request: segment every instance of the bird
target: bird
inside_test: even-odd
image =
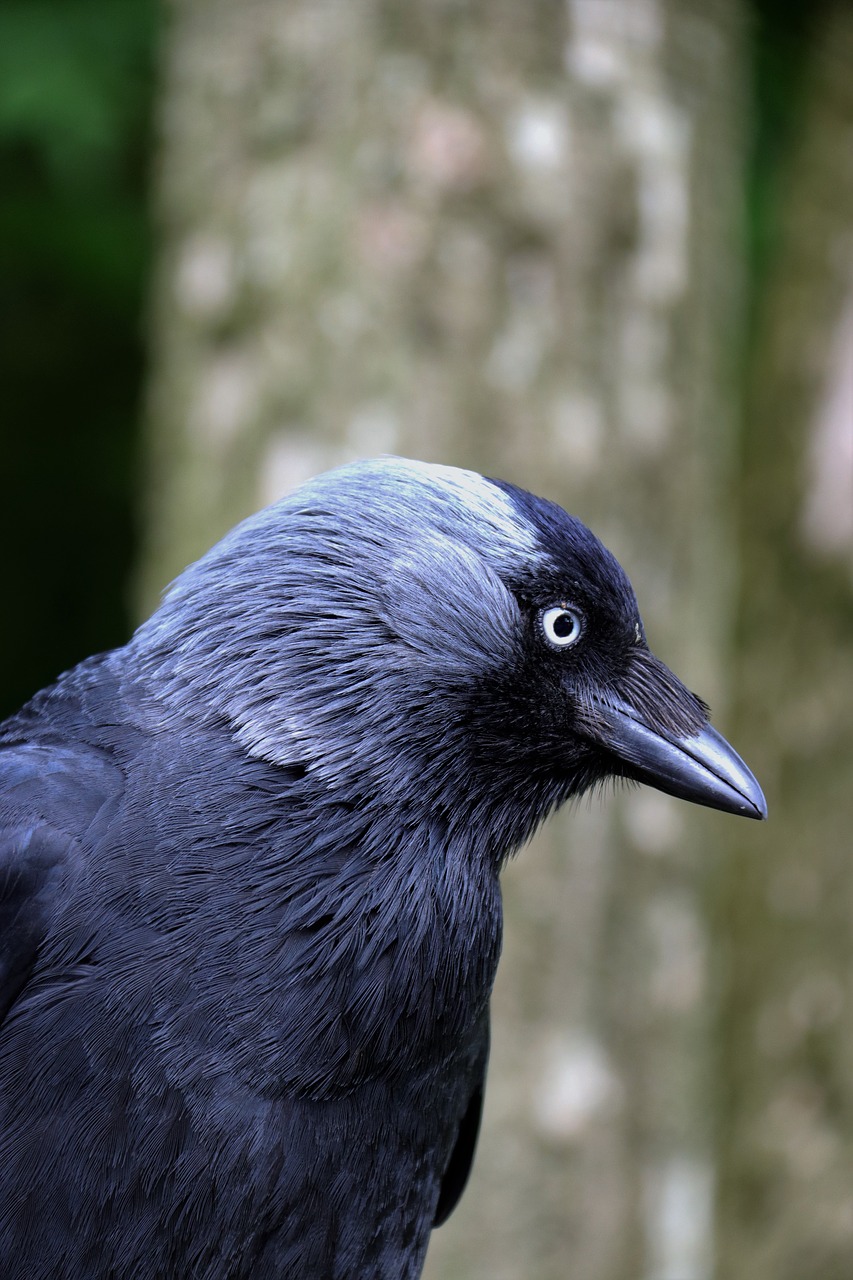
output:
[[[489,1051],[489,1000],[502,941],[500,870],[553,809],[612,778],[622,779],[737,815],[764,819],[767,806],[755,776],[710,723],[708,709],[650,650],[634,592],[621,565],[577,517],[511,484],[450,466],[386,457],[350,463],[313,479],[239,525],[178,577],[125,647],[84,660],[0,726],[0,1274],[30,1280],[411,1280],[421,1274],[431,1231],[451,1214],[468,1180],[477,1139]]]

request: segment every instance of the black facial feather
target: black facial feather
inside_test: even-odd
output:
[[[631,586],[619,565],[584,526],[552,504],[469,472],[386,458],[324,475],[238,527],[176,581],[159,609],[124,648],[81,664],[0,728],[0,1274],[68,1280],[279,1280],[283,1277],[416,1280],[433,1226],[453,1210],[473,1161],[488,1055],[488,1003],[501,944],[500,868],[553,807],[608,777],[625,775],[714,807],[762,817],[764,800],[749,771],[707,723],[707,709],[647,650]],[[568,626],[548,639],[542,613],[563,603],[583,614],[583,627]]]

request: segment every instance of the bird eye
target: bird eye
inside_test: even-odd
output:
[[[557,605],[544,610],[541,616],[541,625],[548,643],[555,648],[566,648],[575,644],[579,639],[583,631],[583,620],[581,615],[573,609],[563,605]]]

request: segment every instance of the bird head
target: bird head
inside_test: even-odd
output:
[[[618,562],[582,523],[551,502],[472,472],[394,458],[358,462],[318,477],[240,525],[180,577],[131,644],[170,702],[225,723],[250,755],[303,773],[350,802],[482,825],[503,857],[557,804],[613,776],[642,782],[684,799],[748,817],[766,817],[764,796],[746,765],[709,723],[707,707],[650,652],[632,586]]]

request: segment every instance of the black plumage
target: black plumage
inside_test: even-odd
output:
[[[161,607],[124,649],[86,661],[0,728],[0,1274],[35,1280],[249,1279],[388,1280],[419,1276],[431,1228],[453,1211],[473,1160],[488,1054],[488,1003],[502,938],[499,869],[553,807],[609,776],[629,776],[728,811],[763,817],[764,799],[746,767],[707,723],[707,710],[649,652],[631,587],[617,563],[583,525],[549,503],[470,473],[386,459],[343,469],[315,481],[238,528],[176,582]]]

